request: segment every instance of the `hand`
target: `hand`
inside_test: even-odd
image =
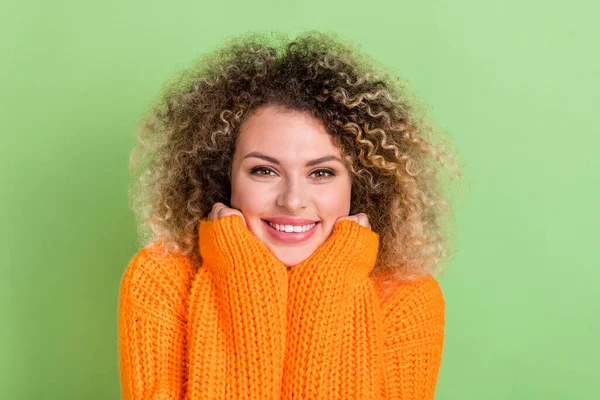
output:
[[[226,206],[222,203],[218,202],[214,204],[212,209],[208,216],[208,221],[214,220],[228,216],[233,215],[239,215],[242,219],[242,221],[247,228],[247,225],[244,217],[241,211]]]
[[[371,229],[371,226],[369,222],[368,217],[365,213],[361,213],[353,215],[350,216],[340,217],[336,220],[335,224],[343,220],[351,220],[356,222],[360,225],[369,229]]]

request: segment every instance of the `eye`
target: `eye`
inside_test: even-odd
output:
[[[265,166],[258,166],[251,169],[250,172],[251,175],[262,177],[276,176],[277,174],[271,167]],[[332,177],[336,175],[334,171],[329,169],[319,169],[314,171],[309,175],[314,175],[317,180],[323,180]]]
[[[250,172],[251,175],[264,176],[271,176],[276,175],[274,171],[274,170],[269,167],[263,166],[258,166],[251,169]]]
[[[323,179],[329,178],[330,177],[335,176],[335,172],[331,170],[327,169],[317,169],[319,170],[315,170],[311,175],[316,174],[316,178],[320,180]]]

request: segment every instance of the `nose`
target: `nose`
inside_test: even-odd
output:
[[[306,198],[308,194],[307,188],[305,188],[298,180],[287,180],[281,183],[281,190],[277,197],[277,205],[281,207],[285,208],[291,212],[295,212],[306,207]]]

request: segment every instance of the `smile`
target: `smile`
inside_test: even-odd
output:
[[[313,223],[308,225],[299,226],[295,225],[283,225],[275,224],[269,221],[267,221],[269,225],[279,231],[290,233],[293,232],[295,233],[300,232],[305,232],[313,228],[316,224],[317,223]]]
[[[262,220],[267,231],[272,238],[279,242],[288,243],[298,243],[306,241],[313,235],[316,230],[315,227],[320,224],[318,222],[306,225],[285,225],[275,224],[269,221]]]

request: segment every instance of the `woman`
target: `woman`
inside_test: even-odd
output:
[[[132,198],[143,228],[150,228],[142,249],[131,259],[121,282],[119,305],[119,347],[122,395],[124,399],[432,399],[442,356],[445,305],[442,292],[432,274],[447,252],[439,221],[445,205],[433,161],[447,167],[439,143],[436,147],[427,125],[418,117],[397,84],[386,77],[373,76],[378,70],[365,56],[331,36],[311,32],[290,42],[265,36],[251,36],[234,39],[174,80],[149,116],[131,163],[140,176]]]

